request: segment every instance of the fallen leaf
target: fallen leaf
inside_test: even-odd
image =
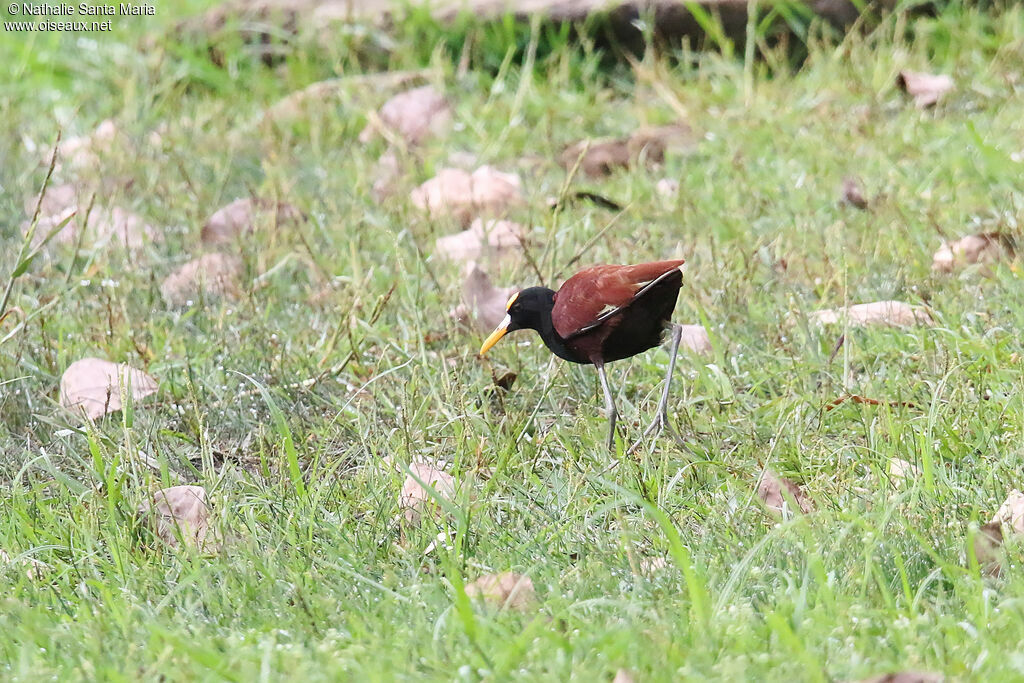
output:
[[[567,146],[559,157],[560,164],[568,171],[575,167],[577,163],[584,174],[590,177],[598,177],[605,176],[620,168],[627,168],[641,161],[651,164],[659,164],[664,161],[666,150],[678,149],[690,143],[692,139],[690,128],[682,124],[671,124],[666,126],[642,127],[626,138],[610,138],[594,140],[583,140]]]
[[[843,179],[841,193],[842,201],[861,210],[865,210],[869,207],[869,203],[864,194],[862,183],[855,177],[849,176]]]
[[[503,173],[489,166],[481,166],[471,174],[461,169],[451,168],[442,169],[434,178],[426,181],[411,192],[411,200],[414,205],[432,217],[451,215],[464,225],[480,214],[500,215],[513,206],[521,204],[524,200],[519,177],[514,174]]]
[[[980,263],[992,263],[1007,259],[1013,259],[1015,252],[1015,241],[1011,236],[1004,233],[994,232],[987,232],[967,236],[952,242],[944,242],[934,255],[932,269],[939,272],[951,272],[957,268],[966,265]]]
[[[1016,534],[1024,534],[1024,495],[1018,489],[1013,489],[990,521],[992,523],[999,523],[1004,524],[1011,528]]]
[[[904,70],[899,73],[896,85],[914,98],[915,106],[922,109],[935,105],[946,93],[954,87],[954,80],[949,75],[936,75]]]
[[[889,476],[889,480],[893,486],[900,488],[905,482],[916,480],[922,476],[920,468],[914,464],[902,459],[894,458],[890,461]]]
[[[579,163],[580,170],[589,177],[599,177],[608,175],[617,169],[630,167],[631,161],[630,151],[627,139],[609,139],[595,141],[585,140],[574,143],[565,148],[558,159],[560,163],[568,172]]]
[[[437,502],[438,497],[445,500],[453,500],[456,491],[455,480],[451,475],[426,463],[414,462],[409,465],[410,474],[405,479],[399,498],[399,506],[406,521],[413,524],[418,523],[425,512],[436,518],[440,515],[440,507]]]
[[[635,683],[635,679],[631,671],[621,667],[616,673],[611,683]]]
[[[993,576],[999,576],[1002,568],[1000,562],[1001,556],[1000,549],[1006,539],[1004,528],[1013,536],[1024,534],[1024,495],[1018,489],[1013,489],[990,521],[980,527],[974,537],[974,553],[980,566],[986,575]]]
[[[210,298],[236,295],[241,271],[241,261],[236,257],[217,252],[211,252],[203,255],[186,263],[165,278],[160,287],[161,294],[169,306],[180,307],[203,296]]]
[[[813,503],[806,494],[799,486],[769,470],[763,470],[757,491],[758,496],[769,510],[783,514],[792,510],[792,504],[795,502],[801,512],[808,513],[814,509]]]
[[[210,514],[205,487],[181,485],[167,488],[156,491],[149,500],[144,501],[138,508],[139,517],[146,521],[156,536],[172,548],[179,548],[179,539],[187,546],[203,552],[216,552],[222,547],[215,530],[210,527]]]
[[[213,244],[229,243],[235,241],[238,237],[254,233],[258,228],[265,227],[277,228],[287,224],[296,223],[304,219],[303,213],[289,203],[257,198],[243,198],[235,200],[212,214],[202,228],[201,238],[204,243]]]
[[[990,522],[980,526],[974,537],[974,549],[975,557],[982,571],[988,576],[999,576],[1001,572],[1001,554],[1000,550],[1004,540],[1002,525],[1000,522]]]
[[[408,90],[394,96],[385,103],[360,134],[359,141],[365,144],[369,142],[379,133],[382,125],[389,133],[399,136],[410,146],[419,145],[428,138],[442,135],[450,128],[452,121],[452,110],[443,94],[429,85]]]
[[[439,255],[451,260],[460,261],[476,261],[484,257],[496,258],[521,251],[526,237],[526,229],[520,224],[505,220],[490,219],[484,220],[479,218],[474,220],[468,229],[458,233],[438,238],[435,242],[435,248]]]
[[[663,163],[667,152],[676,151],[681,151],[693,144],[692,130],[687,124],[676,123],[659,126],[644,126],[637,129],[629,138],[628,145],[631,158],[636,161],[642,160],[648,163],[659,164]]]
[[[462,299],[478,329],[485,332],[491,331],[499,324],[506,314],[506,304],[510,296],[518,290],[513,287],[495,287],[486,272],[481,269],[475,261],[470,261],[467,265],[465,271],[465,277],[462,288]]]
[[[906,671],[883,674],[860,680],[859,683],[942,683],[945,679],[943,675],[929,672],[913,671]]]
[[[713,350],[708,333],[703,325],[688,324],[686,325],[680,325],[681,331],[681,338],[680,343],[681,347],[688,349],[692,352],[699,354],[711,354]]]
[[[493,384],[499,388],[505,390],[510,390],[518,377],[517,373],[507,371],[499,375],[492,375]]]
[[[522,611],[533,607],[536,602],[535,590],[531,579],[527,576],[512,572],[504,572],[498,574],[482,576],[473,582],[465,586],[465,592],[471,599],[478,599],[498,608]]]
[[[809,319],[812,324],[821,325],[836,324],[846,319],[851,326],[885,325],[898,326],[909,326],[917,324],[933,325],[935,323],[925,308],[897,301],[880,301],[871,303],[857,304],[844,308],[820,310],[810,314]]]
[[[47,565],[30,557],[20,557],[16,560],[12,559],[10,555],[4,549],[0,549],[0,568],[7,566],[16,565],[24,568],[26,576],[31,580],[41,580],[44,576],[45,572],[48,568]]]
[[[88,419],[96,419],[106,414],[118,411],[122,408],[122,388],[136,402],[156,392],[158,387],[156,380],[142,371],[131,367],[124,363],[114,363],[96,358],[85,358],[72,363],[63,373],[60,383],[60,402],[63,407],[70,410],[83,413]]]

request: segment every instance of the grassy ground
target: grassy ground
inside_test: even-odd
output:
[[[647,58],[634,70],[546,34],[539,50],[502,51],[499,32],[469,31],[474,49],[435,49],[421,18],[400,25],[391,43],[372,33],[341,33],[322,50],[302,43],[268,69],[229,49],[222,69],[193,46],[144,42],[178,19],[170,9],[104,36],[7,36],[2,43],[0,206],[3,285],[15,264],[25,200],[38,192],[57,129],[80,135],[112,116],[130,141],[105,157],[100,197],[143,214],[165,237],[136,254],[52,245],[14,284],[10,303],[23,311],[2,323],[0,350],[0,548],[47,565],[40,580],[13,566],[0,571],[0,676],[13,679],[332,680],[607,680],[623,666],[642,680],[846,680],[909,667],[944,672],[954,681],[1024,678],[1024,582],[1013,546],[1001,579],[983,578],[965,551],[965,540],[1020,481],[1023,458],[1021,275],[1010,268],[937,276],[929,268],[940,239],[991,229],[1020,231],[1024,134],[1024,15],[1019,8],[985,14],[953,7],[933,18],[887,20],[876,32],[837,43],[809,41],[807,62],[791,70],[780,51],[755,60],[689,53]],[[553,362],[535,336],[504,342],[482,361],[479,340],[446,317],[460,296],[460,269],[433,256],[434,238],[459,229],[452,221],[423,219],[406,200],[408,190],[443,166],[455,151],[522,175],[530,204],[512,215],[533,227],[531,257],[547,284],[558,283],[564,264],[604,230],[580,263],[633,262],[683,256],[690,262],[675,319],[708,326],[714,357],[682,355],[671,410],[689,448],[662,440],[629,459],[604,451],[600,393],[593,370]],[[369,195],[383,142],[357,143],[366,115],[392,91],[358,82],[288,126],[259,126],[263,109],[311,81],[383,67],[426,68],[456,107],[454,132],[427,145],[394,199],[379,203]],[[205,217],[232,199],[253,194],[283,198],[310,214],[308,223],[232,246],[244,259],[246,289],[240,298],[172,310],[158,294],[162,277],[196,253]],[[694,147],[657,170],[637,169],[578,184],[628,205],[621,216],[584,203],[554,217],[544,205],[566,180],[555,160],[564,145],[586,136],[627,134],[640,123],[665,123],[683,113],[698,136]],[[150,489],[182,482],[205,485],[228,543],[215,557],[140,547],[129,520]],[[129,362],[160,379],[158,395],[85,428],[57,405],[59,376],[85,355]],[[439,458],[463,486],[447,519],[402,530],[393,525],[402,477],[379,465],[385,455],[400,463]],[[931,328],[849,330],[842,351],[829,360],[840,330],[815,331],[802,320],[808,310],[882,299],[927,303],[938,324]],[[651,414],[668,355],[661,349],[611,367],[628,439]],[[540,606],[524,613],[466,609],[457,587],[483,574],[507,569],[529,574]],[[754,497],[764,464],[801,484],[817,501],[817,512],[776,523]],[[951,74],[958,86],[935,110],[918,111],[894,85],[901,68]],[[846,175],[861,176],[874,205],[863,212],[836,202]],[[539,277],[523,258],[490,269],[498,283],[535,284]],[[886,474],[896,458],[917,463],[923,475],[898,490]],[[823,406],[846,392],[914,404]],[[289,387],[352,355],[342,373],[306,388]],[[510,368],[520,377],[509,392],[494,391],[492,375]],[[282,425],[246,376],[264,385],[287,419]],[[661,177],[679,180],[679,196],[664,198],[654,190]],[[424,554],[441,526],[456,531],[453,542]],[[669,557],[668,568],[645,577],[643,559]],[[303,476],[288,475],[293,448]]]

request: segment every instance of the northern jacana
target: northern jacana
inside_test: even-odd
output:
[[[484,342],[480,350],[482,356],[509,332],[526,328],[537,331],[548,348],[557,356],[570,362],[594,365],[600,378],[610,424],[608,447],[613,450],[617,413],[604,367],[606,363],[628,358],[661,344],[666,327],[671,326],[670,363],[656,417],[644,433],[645,438],[655,429],[668,426],[667,409],[670,382],[681,337],[681,328],[670,321],[682,282],[682,259],[630,265],[600,265],[582,270],[565,281],[557,292],[544,287],[530,287],[512,295],[506,305],[507,315]]]

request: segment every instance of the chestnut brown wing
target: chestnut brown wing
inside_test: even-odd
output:
[[[555,329],[561,337],[567,338],[602,321],[603,316],[611,315],[614,310],[629,303],[646,284],[683,265],[684,260],[671,260],[632,265],[601,265],[582,270],[566,280],[556,294],[552,314],[552,319]]]

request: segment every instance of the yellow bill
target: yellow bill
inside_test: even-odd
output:
[[[491,333],[481,346],[479,353],[481,356],[489,350],[507,333],[509,325],[511,324],[511,317],[507,314],[505,317],[495,330]]]

